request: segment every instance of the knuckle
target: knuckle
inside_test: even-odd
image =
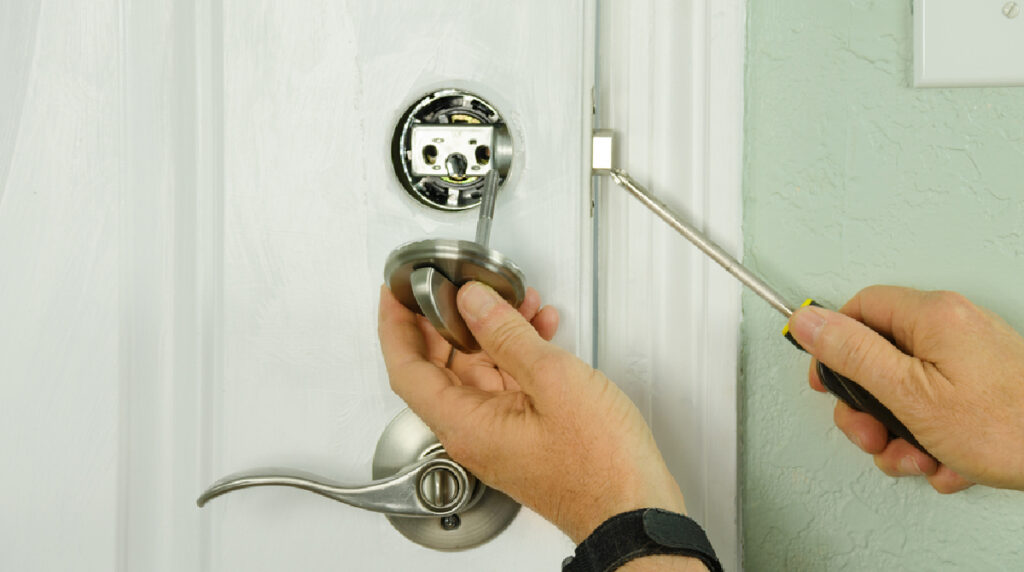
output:
[[[861,298],[870,297],[875,294],[883,292],[891,287],[880,285],[871,285],[863,288],[855,294],[854,299]]]
[[[972,303],[964,296],[956,292],[948,291],[937,291],[932,293],[932,299],[930,305],[930,314],[932,315],[943,324],[947,325],[954,324],[960,324],[968,320],[973,313],[974,307]]]

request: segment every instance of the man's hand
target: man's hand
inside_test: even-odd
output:
[[[881,401],[902,421],[938,462],[901,439],[889,440],[886,429],[877,420],[840,402],[835,407],[835,423],[859,448],[873,455],[877,466],[890,476],[924,475],[939,493],[958,492],[974,483],[1024,490],[1024,339],[999,317],[976,306],[959,294],[948,292],[925,292],[893,286],[872,286],[861,291],[836,313],[812,306],[798,310],[790,319],[790,331],[803,348],[839,373],[859,383]],[[812,361],[809,377],[812,388],[825,392]]]
[[[456,353],[449,363],[450,347],[425,320],[402,306],[386,287],[381,289],[379,335],[392,387],[436,434],[451,457],[488,485],[503,491],[554,523],[578,544],[602,522],[615,514],[638,508],[657,507],[684,513],[683,496],[668,470],[644,420],[631,401],[603,375],[569,353],[548,342],[557,329],[557,313],[549,307],[541,309],[538,295],[532,289],[518,312],[487,286],[472,282],[459,290],[458,308],[484,351],[476,354]]]

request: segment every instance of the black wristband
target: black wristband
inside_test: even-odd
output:
[[[654,508],[631,511],[614,516],[604,522],[576,548],[575,555],[567,558],[562,565],[563,572],[609,572],[636,558],[652,555],[677,555],[698,558],[712,572],[721,572],[722,568],[702,528],[694,521],[684,515]]]

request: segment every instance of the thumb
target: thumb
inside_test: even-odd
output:
[[[864,324],[846,315],[815,306],[807,306],[796,311],[790,318],[789,330],[798,343],[809,353],[838,373],[860,384],[882,402],[895,411],[903,410],[911,401],[913,378],[910,374],[915,360],[902,352],[881,335]]]
[[[488,353],[498,366],[510,374],[529,393],[533,387],[537,364],[544,358],[557,354],[560,350],[543,340],[531,324],[515,309],[490,287],[478,282],[470,282],[459,290],[457,300],[458,307],[467,325],[484,351]]]

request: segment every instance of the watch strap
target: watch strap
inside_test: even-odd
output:
[[[712,572],[721,572],[722,568],[704,531],[696,522],[684,515],[660,509],[648,508],[618,514],[605,521],[577,546],[574,556],[569,557],[562,563],[563,572],[609,572],[637,558],[652,555],[677,555],[698,558]]]

